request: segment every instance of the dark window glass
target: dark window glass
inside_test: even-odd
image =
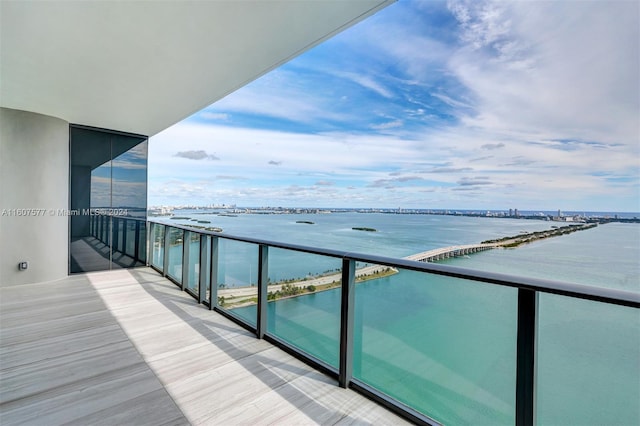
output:
[[[71,125],[70,130],[70,246],[69,272],[73,273],[143,266],[146,262],[146,215],[147,183],[147,137],[132,135]]]

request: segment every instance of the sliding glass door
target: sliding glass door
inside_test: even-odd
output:
[[[147,137],[75,125],[70,125],[70,205],[67,213],[70,219],[69,250],[69,272],[73,273],[143,266],[146,261]]]

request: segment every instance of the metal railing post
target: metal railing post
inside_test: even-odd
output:
[[[111,248],[112,246],[112,226],[113,228],[112,220],[110,216],[105,215],[104,218],[104,244]]]
[[[535,420],[535,404],[536,336],[537,314],[537,301],[538,297],[536,291],[520,288],[518,292],[517,348],[516,361],[516,425],[520,426],[533,425]]]
[[[110,216],[111,226],[110,237],[111,235],[111,242],[110,246],[112,252],[118,250],[119,238],[119,223],[115,217],[114,216]]]
[[[339,366],[339,386],[347,389],[352,378],[353,370],[354,329],[355,289],[355,261],[347,258],[343,258],[342,263],[341,302],[340,341]]]
[[[134,221],[135,226],[134,241],[134,251],[133,256],[135,261],[137,262],[140,258],[140,237],[141,225],[141,221],[137,220]]]
[[[105,244],[109,247],[109,257],[110,269],[111,269],[113,262],[113,256],[114,248],[113,237],[114,221],[112,216],[106,216],[109,218],[107,223],[108,223],[107,233],[108,241],[109,242]]]
[[[190,272],[189,270],[190,266],[190,249],[191,231],[183,231],[183,246],[182,267],[182,271],[181,288],[183,292],[188,285],[188,283]]]
[[[257,320],[256,333],[258,338],[262,339],[267,329],[267,307],[268,265],[268,246],[260,244],[259,246],[258,267],[258,293],[257,316]]]
[[[151,241],[150,240],[150,230],[151,222],[145,221],[141,223],[142,242],[141,246],[144,251],[142,254],[143,257],[141,259],[144,264],[147,265],[149,264],[150,248]]]
[[[207,276],[207,272],[208,246],[207,242],[209,237],[205,236],[207,235],[200,234],[200,245],[199,268],[198,297],[198,302],[202,303],[206,300]]]
[[[217,294],[218,288],[218,279],[219,245],[219,238],[212,236],[210,239],[210,280],[209,303],[209,307],[212,311],[218,304],[218,298]]]
[[[149,257],[152,257],[151,249],[152,251],[151,229],[152,223],[148,221],[144,221],[144,236],[143,240],[145,253],[144,254],[144,264],[149,265],[151,261]]]
[[[356,311],[355,290],[355,267],[358,262],[383,265],[436,276],[448,277],[508,288],[517,289],[518,295],[516,356],[515,423],[519,425],[534,425],[536,416],[536,390],[538,307],[539,293],[573,298],[640,309],[640,297],[637,293],[531,278],[518,277],[490,272],[471,271],[446,265],[435,265],[431,263],[329,250],[220,234],[208,231],[192,231],[201,234],[201,257],[200,274],[205,283],[200,282],[200,299],[206,299],[205,291],[209,284],[209,309],[217,309],[237,323],[242,325],[320,370],[338,379],[341,387],[355,389],[413,422],[420,424],[439,424],[424,414],[384,393],[374,385],[368,384],[359,372],[360,364],[354,364],[354,358],[359,359],[362,347],[364,304],[359,304]],[[264,325],[269,323],[263,319],[268,306],[266,299],[268,284],[268,247],[330,257],[342,260],[339,354],[339,371],[321,359],[304,352],[287,339],[269,335]],[[236,315],[229,315],[226,309],[218,309],[218,294],[219,246],[221,239],[251,243],[259,246],[258,320],[255,328],[246,319]],[[165,229],[163,274],[167,276],[171,228],[189,232],[189,228],[178,225],[152,224],[153,239],[161,226]],[[99,228],[104,226],[107,237],[111,226],[106,217],[97,216],[95,231],[104,232]],[[204,271],[207,267],[202,256],[209,256],[210,279],[207,283]],[[210,238],[210,249],[206,254],[203,249],[208,243],[202,241],[204,234]]]
[[[164,240],[163,263],[163,276],[168,276],[169,266],[170,239],[171,227],[167,226],[168,225],[163,225],[164,229]]]

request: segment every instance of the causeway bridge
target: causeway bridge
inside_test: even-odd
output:
[[[419,253],[405,257],[404,259],[423,262],[431,262],[449,258],[462,256],[499,247],[505,243],[486,243],[484,244],[479,244],[461,245],[445,247]]]

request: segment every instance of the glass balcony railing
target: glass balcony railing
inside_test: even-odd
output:
[[[174,280],[179,284],[183,284],[182,278],[183,266],[183,252],[184,248],[183,244],[185,232],[189,232],[182,229],[178,229],[174,227],[170,227],[165,230],[165,254],[166,272],[167,276]]]
[[[218,241],[217,284],[217,306],[231,315],[241,319],[247,324],[254,328],[257,324],[258,282],[259,273],[258,268],[259,245],[233,240],[223,239]]]
[[[340,285],[341,275],[341,259],[337,258],[277,248],[269,248],[268,259],[267,312],[267,333],[319,359],[335,369],[339,367],[340,309],[341,297]],[[309,271],[308,265],[314,265],[316,271]]]
[[[572,419],[572,424],[611,424],[628,425],[639,424],[640,406],[640,360],[638,354],[640,350],[640,311],[631,307],[617,306],[613,310],[611,305],[594,301],[543,293],[539,295],[538,306],[539,317],[537,331],[538,359],[537,380],[537,409],[536,414],[539,425],[556,423],[554,419]],[[592,406],[598,409],[579,409],[586,406]]]
[[[427,274],[398,267],[396,276],[356,286],[353,377],[436,419],[455,424],[514,424],[515,406],[515,389],[517,317],[517,289],[475,282],[458,278]]]
[[[569,419],[579,424],[638,423],[640,347],[638,337],[640,294],[475,271],[443,265],[314,248],[234,236],[175,225],[151,223],[150,265],[205,304],[338,380],[340,386],[355,389],[418,424],[557,424]],[[598,418],[583,407],[588,404],[597,406]],[[606,336],[606,341],[593,342],[593,335]]]
[[[151,257],[148,263],[155,268],[163,271],[164,263],[164,244],[165,226],[155,223],[151,223],[150,226],[151,232],[149,238],[149,242],[151,253]]]
[[[149,224],[146,220],[133,217],[115,216],[94,213],[89,216],[89,234],[103,245],[101,254],[107,262],[111,262],[118,267],[128,267],[141,266],[147,264],[147,228]],[[162,267],[162,263],[158,263],[155,258],[149,261],[158,267]],[[164,245],[152,237],[150,241],[155,241],[159,247]],[[164,232],[164,228],[157,227],[158,232]],[[159,250],[153,250],[157,254]]]
[[[188,248],[188,255],[184,262],[186,275],[183,275],[184,286],[187,291],[197,298],[199,297],[199,285],[200,263],[200,234],[193,232],[185,232],[185,245],[189,245],[184,247],[186,253]]]

